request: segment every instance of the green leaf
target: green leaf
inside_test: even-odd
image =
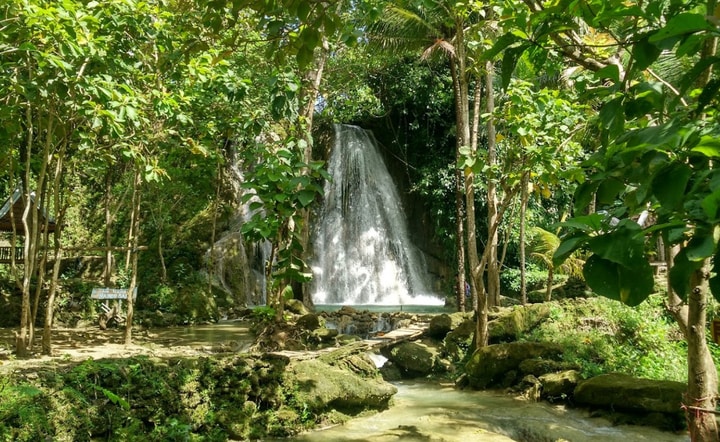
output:
[[[712,271],[714,274],[709,280],[709,287],[712,294],[714,298],[718,301],[720,301],[720,250],[715,255],[713,259],[713,267]]]
[[[686,300],[691,289],[690,285],[692,274],[697,270],[702,267],[703,263],[702,261],[691,261],[688,259],[686,249],[682,249],[675,257],[673,264],[669,272],[669,281],[672,288],[681,299]]]
[[[588,241],[588,236],[584,235],[567,238],[563,240],[555,251],[552,258],[553,266],[557,268],[573,253],[584,245]]]
[[[644,252],[644,246],[645,242],[641,227],[632,220],[626,219],[619,222],[614,231],[606,234],[594,237],[587,242],[593,253],[606,260],[617,263],[628,268],[640,268],[648,262]]]
[[[594,254],[586,262],[583,268],[583,274],[586,281],[593,291],[600,295],[619,301],[630,306],[636,306],[646,299],[648,295],[652,293],[654,288],[654,282],[653,271],[650,265],[646,262],[644,267],[630,269],[617,263],[606,260]]]
[[[609,64],[595,72],[595,77],[600,80],[611,79],[615,83],[620,83],[620,78],[619,67],[614,64]]]
[[[502,89],[506,90],[510,82],[518,60],[519,60],[527,46],[525,45],[508,48],[504,51],[501,70]]]
[[[686,256],[689,261],[702,261],[714,255],[717,243],[717,239],[713,237],[713,235],[706,233],[702,234],[697,231],[686,247]]]
[[[720,189],[714,191],[709,195],[704,198],[701,203],[704,212],[708,217],[710,222],[714,223],[718,221],[718,212],[720,208]]]
[[[702,136],[699,142],[696,146],[691,149],[693,152],[697,152],[711,158],[720,158],[720,137],[712,136]]]
[[[315,197],[315,193],[314,191],[306,190],[301,190],[298,194],[298,199],[302,207],[306,207],[311,203],[313,202]]]
[[[598,204],[603,205],[609,205],[615,202],[619,195],[625,188],[625,184],[621,181],[611,176],[610,178],[603,180],[598,187],[596,195]]]
[[[572,218],[559,224],[558,226],[574,228],[589,233],[601,231],[604,227],[603,221],[605,220],[605,216],[597,213],[581,216]]]
[[[658,200],[662,206],[668,209],[674,209],[679,208],[685,196],[687,185],[692,174],[692,170],[686,163],[671,163],[663,168],[654,176],[651,184],[652,192]]]
[[[639,71],[643,71],[656,61],[662,52],[661,49],[649,41],[649,37],[645,36],[635,43],[633,47],[632,54],[635,61],[634,68]]]
[[[702,14],[688,13],[681,13],[672,18],[667,22],[666,26],[662,28],[649,38],[649,42],[659,42],[669,38],[697,32],[704,30],[712,30],[712,28]]]
[[[498,54],[502,52],[507,48],[521,40],[517,36],[512,33],[506,33],[496,40],[494,44],[491,48],[486,51],[482,53],[481,60],[491,60],[495,58]]]

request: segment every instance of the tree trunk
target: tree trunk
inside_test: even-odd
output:
[[[552,288],[554,281],[554,269],[551,265],[548,269],[548,274],[546,292],[545,300],[549,302],[550,301],[551,301],[552,292]]]
[[[488,295],[488,307],[495,307],[499,305],[500,280],[497,256],[498,242],[498,234],[496,225],[501,221],[498,215],[498,201],[495,177],[491,175],[487,181],[488,236],[487,247],[489,251],[487,262]],[[487,122],[488,166],[491,170],[497,165],[496,142],[496,133],[493,115],[494,109],[494,91],[493,87],[494,77],[494,66],[492,61],[487,61],[485,67],[486,71],[485,76],[486,114],[490,115]]]
[[[464,227],[465,217],[465,206],[463,200],[463,193],[464,182],[462,169],[457,168],[456,173],[455,200],[456,214],[456,257],[457,269],[456,290],[457,308],[459,312],[466,312],[466,297],[468,284],[466,278],[465,255],[465,231]],[[459,151],[457,151],[457,159],[459,162]]]
[[[54,307],[61,264],[61,245],[62,229],[66,210],[65,199],[62,198],[62,190],[61,190],[63,171],[63,165],[66,145],[64,143],[56,159],[52,192],[53,198],[53,205],[56,211],[55,228],[53,235],[53,249],[54,255],[53,270],[50,283],[44,321],[42,341],[42,353],[48,355],[52,355],[52,337],[51,333],[54,315]]]
[[[129,230],[128,252],[131,275],[130,288],[129,286],[126,303],[127,307],[126,324],[124,339],[125,346],[132,344],[132,331],[134,308],[134,302],[133,295],[137,286],[137,273],[139,237],[141,194],[140,190],[141,180],[140,166],[136,164],[133,179],[132,215]]]
[[[105,245],[107,248],[105,254],[105,266],[103,274],[104,287],[110,287],[111,282],[113,257],[111,249],[112,245],[112,230],[113,218],[111,212],[111,169],[109,165],[106,171],[105,182]]]
[[[696,271],[691,282],[692,289],[688,297],[688,314],[689,324],[687,337],[688,349],[688,389],[684,404],[687,409],[688,425],[691,441],[696,442],[707,442],[720,440],[716,419],[714,412],[716,406],[718,394],[718,385],[717,372],[706,342],[706,327],[707,281],[709,275],[705,266],[700,270]]]
[[[528,172],[524,172],[521,179],[521,194],[520,217],[519,247],[520,261],[520,287],[521,301],[523,305],[527,304],[526,270],[526,214],[529,196],[528,187],[529,176]],[[523,154],[523,166],[524,168],[525,159]]]
[[[329,50],[329,43],[323,35],[321,46],[315,50],[313,67],[307,71],[304,75],[303,87],[301,93],[301,101],[304,105],[301,116],[300,126],[304,134],[303,139],[307,142],[303,154],[303,162],[310,163],[313,158],[313,148],[314,144],[312,134],[315,106],[319,93],[319,89],[321,84]],[[300,236],[303,249],[307,251],[310,240],[310,209],[301,209],[301,214]],[[311,306],[313,303],[308,290],[305,284],[294,284],[300,293],[295,293],[295,297],[302,300],[304,304]]]

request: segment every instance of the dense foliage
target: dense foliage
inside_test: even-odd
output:
[[[484,345],[488,308],[500,303],[501,282],[519,289],[524,302],[527,282],[545,271],[550,289],[556,272],[583,265],[583,276],[596,293],[636,307],[656,291],[652,259],[668,259],[667,305],[688,344],[689,405],[714,409],[717,380],[706,338],[706,286],[720,300],[720,277],[715,267],[720,256],[720,182],[715,164],[720,155],[719,89],[717,45],[720,10],[715,0],[632,2],[592,0],[458,2],[446,0],[371,0],[352,2],[137,0],[86,1],[8,0],[0,8],[0,194],[10,195],[17,187],[28,207],[2,241],[23,247],[2,271],[4,300],[20,325],[15,351],[22,357],[33,344],[33,327],[45,318],[44,352],[51,352],[49,340],[55,306],[88,305],[88,282],[140,289],[139,308],[177,314],[181,321],[217,319],[223,310],[248,303],[246,293],[232,293],[218,281],[219,265],[212,254],[221,235],[242,231],[243,241],[269,244],[269,260],[258,265],[267,280],[267,300],[281,322],[284,300],[312,277],[306,264],[311,211],[326,177],[312,134],[316,114],[326,120],[359,123],[374,130],[397,174],[415,224],[426,226],[427,247],[451,269],[445,285],[461,305],[468,276],[478,310],[476,345]],[[636,336],[662,334],[628,314],[623,339],[614,344],[663,353],[668,349],[645,346]],[[526,275],[527,227],[542,227],[548,240],[531,251],[538,268]],[[628,367],[641,356],[628,349],[623,359],[609,351],[601,358],[618,361],[608,367]],[[718,436],[714,419],[697,424],[699,441]],[[51,236],[49,220],[30,213],[49,213],[58,224]],[[130,341],[133,303],[129,301],[126,341]],[[519,269],[519,285],[511,271],[501,278],[503,266]],[[577,265],[561,267],[572,257]]]

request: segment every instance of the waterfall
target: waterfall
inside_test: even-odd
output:
[[[324,186],[324,204],[320,212],[313,239],[314,251],[312,297],[315,304],[388,305],[401,305],[442,304],[442,300],[428,291],[427,273],[421,254],[410,241],[404,213],[398,192],[384,162],[372,133],[355,126],[335,125],[335,142],[328,164],[328,171],[332,178]]]
[[[235,151],[231,150],[228,154],[228,166],[226,173],[228,184],[232,186],[236,195],[235,212],[230,222],[228,230],[222,233],[206,256],[206,261],[212,262],[211,275],[214,285],[232,296],[239,305],[251,306],[264,305],[266,301],[266,294],[267,290],[264,271],[265,264],[269,259],[271,246],[269,242],[254,243],[246,241],[241,234],[242,225],[249,221],[253,214],[249,207],[253,199],[244,203],[241,201],[247,190],[240,185],[246,181],[245,175],[239,166]]]

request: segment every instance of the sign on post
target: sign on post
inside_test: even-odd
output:
[[[128,289],[99,288],[94,288],[91,293],[91,299],[105,300],[118,299],[123,300],[127,300]],[[137,287],[135,287],[133,291],[133,302],[137,296]]]

